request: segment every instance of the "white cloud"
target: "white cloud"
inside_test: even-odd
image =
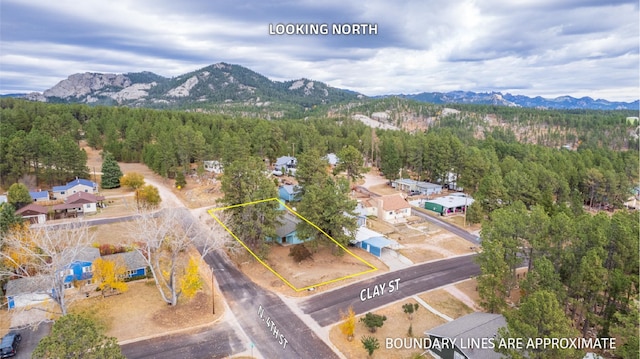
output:
[[[608,96],[612,100],[634,100],[638,98],[638,37],[639,17],[637,4],[625,1],[602,3],[598,1],[518,1],[497,0],[429,1],[409,0],[393,2],[374,0],[365,3],[345,0],[286,2],[249,1],[241,3],[223,0],[219,3],[193,1],[179,2],[141,0],[137,1],[4,0],[1,16],[3,33],[0,42],[0,92],[12,92],[17,89],[45,90],[73,73],[88,71],[121,73],[147,70],[166,76],[175,76],[221,61],[240,64],[276,80],[285,80],[306,77],[371,95],[455,90],[502,91],[533,96],[538,95]],[[268,23],[282,21],[332,21],[377,22],[380,35],[360,38],[339,36],[268,36]],[[52,26],[63,22],[67,27],[63,31]],[[28,14],[41,17],[34,24]]]

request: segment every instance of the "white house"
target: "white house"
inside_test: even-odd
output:
[[[399,194],[395,194],[374,198],[377,204],[377,217],[385,221],[393,223],[404,220],[411,215],[411,205]]]
[[[222,174],[223,172],[223,164],[216,160],[211,160],[213,161],[204,161],[204,170],[211,173],[218,174]]]

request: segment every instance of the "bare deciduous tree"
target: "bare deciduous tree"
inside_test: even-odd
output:
[[[0,254],[3,264],[0,268],[0,276],[7,277],[13,281],[7,287],[14,286],[23,288],[24,294],[31,294],[35,298],[50,297],[58,308],[51,313],[65,315],[73,298],[67,291],[71,281],[71,275],[68,271],[73,262],[81,260],[92,261],[93,258],[84,258],[97,249],[91,247],[92,237],[89,232],[87,226],[79,222],[75,222],[56,228],[47,226],[32,228],[25,226],[11,231],[4,237],[4,246]],[[40,310],[51,311],[43,307],[35,307]]]
[[[184,273],[188,260],[186,253],[190,248],[194,247],[198,249],[202,257],[221,246],[222,240],[194,218],[188,210],[184,209],[173,208],[163,210],[153,213],[141,213],[132,223],[131,236],[130,240],[134,247],[144,258],[148,266],[163,300],[172,306],[176,305],[181,294],[180,278]]]

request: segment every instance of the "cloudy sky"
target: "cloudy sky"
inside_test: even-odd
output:
[[[639,13],[638,0],[415,0],[385,1],[325,0],[321,1],[265,0],[170,1],[166,0],[2,0],[0,7],[0,93],[44,91],[75,72],[102,72],[119,73],[149,71],[168,77],[175,76],[218,62],[240,64],[275,80],[287,80],[305,77],[370,95],[462,90],[485,92],[489,91],[547,97],[566,95],[629,101],[640,98]],[[269,35],[269,24],[323,24],[335,24],[377,24],[377,35],[284,35]]]

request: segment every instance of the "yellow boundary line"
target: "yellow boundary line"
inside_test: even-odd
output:
[[[254,258],[291,288],[297,292],[351,278],[378,270],[378,268],[368,262],[350,251],[320,228],[290,208],[284,202],[277,198],[271,198],[224,207],[213,208],[207,211],[224,229],[248,251]],[[337,245],[349,254],[363,263],[372,269],[361,272],[326,281],[313,285],[307,286],[302,288],[298,288],[291,283],[276,271],[263,261],[241,240],[215,215],[214,212],[221,211],[228,209],[240,207],[273,201],[274,200],[278,202],[287,210],[306,222],[314,228],[318,230]]]

